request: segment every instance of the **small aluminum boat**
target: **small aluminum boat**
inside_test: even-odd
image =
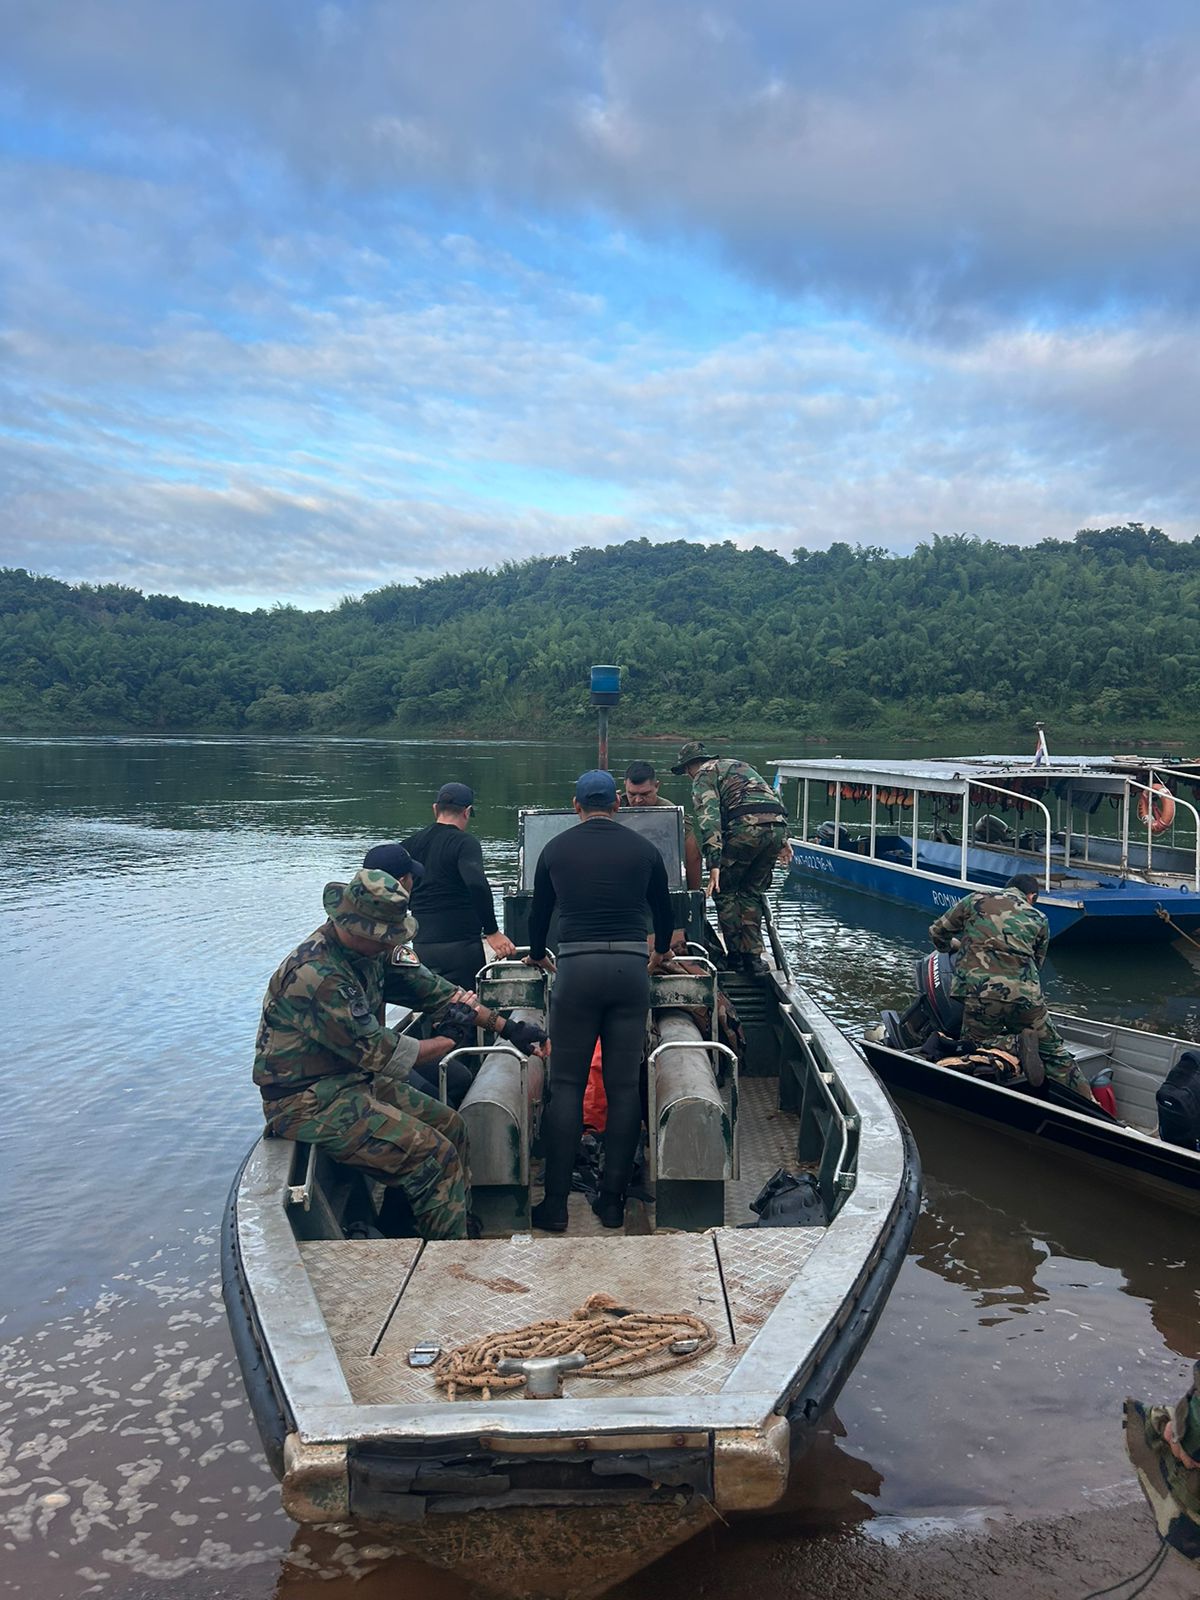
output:
[[[255,1143],[232,1187],[223,1234],[223,1285],[234,1341],[266,1451],[282,1483],[283,1506],[299,1522],[369,1526],[427,1562],[458,1568],[505,1594],[580,1596],[600,1592],[713,1521],[778,1504],[792,1468],[862,1352],[903,1260],[919,1204],[919,1166],[910,1133],[861,1055],[787,972],[778,945],[769,974],[721,973],[702,953],[704,896],[684,887],[682,812],[667,806],[620,813],[664,852],[679,924],[696,940],[690,972],[657,977],[648,1038],[648,1199],[629,1204],[624,1232],[601,1229],[582,1194],[572,1196],[569,1233],[543,1236],[529,1228],[543,1064],[480,1040],[477,1077],[461,1108],[470,1129],[473,1199],[485,1236],[462,1242],[380,1236],[380,1189],[309,1148],[267,1138]],[[698,1315],[716,1336],[706,1352],[648,1376],[595,1380],[566,1369],[552,1374],[551,1399],[534,1399],[539,1377],[530,1370],[524,1390],[448,1399],[429,1362],[483,1335],[568,1316],[595,1293],[644,1311]],[[749,1204],[779,1167],[810,1177],[821,1202],[814,1226],[738,1228],[755,1220]],[[545,840],[574,821],[573,813],[531,812],[521,815],[520,886],[505,899],[505,931],[523,944],[535,864]],[[497,963],[480,973],[480,998],[509,1013],[545,1017],[544,977],[521,964]],[[717,987],[737,1006],[748,1047],[739,1069],[696,1010],[712,1010]]]
[[[1188,1211],[1200,1213],[1200,1149],[1160,1135],[1157,1091],[1184,1056],[1200,1054],[1200,1044],[1129,1027],[1051,1011],[1053,1021],[1088,1081],[1109,1083],[1116,1099],[1117,1118],[1049,1080],[1036,1090],[1022,1076],[999,1082],[927,1058],[918,1048],[931,1031],[939,1027],[955,1036],[957,1003],[949,997],[950,960],[946,955],[929,955],[916,962],[917,998],[905,1012],[885,1011],[879,1024],[868,1030],[860,1044],[868,1062],[888,1086],[936,1105],[993,1123],[1007,1133],[1045,1144],[1117,1176],[1123,1184]]]

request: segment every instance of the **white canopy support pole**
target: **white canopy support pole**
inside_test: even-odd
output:
[[[807,842],[809,837],[809,778],[805,776],[802,780],[803,795],[802,810],[801,837],[802,841]]]
[[[1126,779],[1122,800],[1121,827],[1121,857],[1120,864],[1122,876],[1128,876],[1129,868],[1128,852],[1129,848],[1130,816],[1130,802],[1131,798],[1130,787],[1133,780]]]
[[[1049,810],[1043,802],[1028,795],[1022,794],[988,783],[975,779],[974,786],[996,794],[1000,794],[1037,808],[1043,813],[1046,823],[1044,854],[1044,886],[1047,893],[1051,891],[1051,820]]]
[[[840,849],[840,832],[841,783],[834,783],[834,834],[833,845],[834,849]]]
[[[1177,811],[1180,805],[1191,813],[1197,829],[1197,837],[1200,841],[1200,811],[1189,802],[1178,796],[1174,796]],[[1200,893],[1200,847],[1198,847],[1195,860],[1196,868],[1193,878],[1195,890]],[[1129,779],[1127,781],[1130,787],[1142,790],[1152,795],[1154,791],[1151,786]],[[1150,815],[1152,819],[1153,812],[1151,807]]]
[[[1074,786],[1071,782],[1066,785],[1067,823],[1065,831],[1064,866],[1068,868],[1070,866],[1074,803]]]
[[[964,784],[962,800],[962,816],[960,858],[960,879],[963,883],[967,882],[968,860],[968,845],[970,826],[970,783]]]
[[[918,867],[918,830],[919,808],[919,790],[914,787],[912,791],[913,799],[912,820],[911,865],[915,871]]]
[[[871,858],[875,858],[876,854],[878,785],[871,784],[870,811],[870,824],[869,853]]]

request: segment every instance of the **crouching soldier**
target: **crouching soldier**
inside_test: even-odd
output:
[[[481,1026],[505,1027],[503,1021],[478,1007],[473,997],[409,959],[396,959],[417,930],[408,908],[408,888],[385,872],[363,869],[347,884],[326,884],[323,899],[329,919],[283,961],[268,984],[258,1035],[253,1077],[261,1092],[268,1131],[277,1136],[319,1145],[333,1158],[405,1193],[422,1238],[466,1238],[470,1196],[466,1128],[458,1113],[407,1084],[413,1066],[435,1061],[454,1046],[449,1035],[422,1040],[389,1028],[380,1021],[384,1001],[435,1014],[451,1001],[467,1001]]]
[[[964,1004],[963,1038],[975,1044],[1009,1033],[1018,1034],[1018,1052],[1031,1081],[1037,1086],[1047,1074],[1085,1100],[1095,1101],[1091,1088],[1048,1014],[1041,987],[1040,970],[1049,949],[1049,927],[1045,915],[1036,908],[1040,883],[1031,874],[1013,876],[1003,889],[978,890],[963,898],[929,927],[930,938],[937,950],[958,952],[950,993]]]

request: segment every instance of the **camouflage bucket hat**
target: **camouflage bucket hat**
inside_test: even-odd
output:
[[[331,920],[349,933],[398,947],[410,942],[417,932],[417,920],[408,912],[409,895],[394,877],[383,871],[363,868],[347,884],[332,882],[326,885],[323,894],[323,904]]]
[[[707,760],[712,759],[707,752],[703,741],[690,741],[683,744],[679,752],[677,763],[671,767],[671,772],[675,775],[681,775],[690,763],[697,760]]]

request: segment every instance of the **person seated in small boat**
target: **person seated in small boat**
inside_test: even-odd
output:
[[[651,995],[649,976],[670,964],[673,915],[665,866],[658,850],[642,835],[616,821],[619,804],[615,782],[609,771],[584,772],[575,786],[574,808],[581,821],[547,842],[538,859],[530,914],[528,963],[544,970],[551,966],[546,943],[552,913],[557,905],[559,921],[557,971],[548,1019],[551,1045],[550,1099],[542,1117],[541,1134],[545,1154],[544,1197],[532,1210],[533,1226],[551,1232],[566,1232],[572,1175],[581,1136],[583,1099],[596,1042],[600,1039],[607,1112],[604,1179],[594,1207],[604,1227],[623,1227],[626,1201],[642,1124],[640,1074]],[[647,961],[645,934],[647,907],[653,920],[654,948]]]
[[[333,1158],[405,1193],[422,1238],[467,1238],[470,1194],[465,1123],[456,1111],[414,1088],[408,1080],[413,1068],[436,1061],[454,1045],[451,1036],[437,1034],[426,1040],[388,1028],[380,1019],[380,1008],[388,1001],[435,1014],[454,1001],[471,1007],[480,1026],[506,1034],[524,1051],[543,1053],[545,1034],[529,1025],[505,1020],[478,1005],[475,995],[432,973],[404,953],[417,928],[409,909],[409,885],[380,870],[360,869],[348,883],[327,883],[322,897],[328,920],[286,957],[271,978],[264,998],[253,1069],[269,1134],[321,1146]]]
[[[1003,1034],[1034,1034],[1037,1042],[1036,1059],[1029,1062],[1026,1071],[1040,1063],[1045,1072],[1084,1099],[1095,1102],[1090,1086],[1050,1019],[1041,990],[1040,968],[1048,951],[1049,929],[1045,915],[1035,907],[1040,885],[1033,875],[1021,874],[1011,878],[1003,889],[980,890],[966,896],[930,926],[929,935],[936,949],[959,953],[950,992],[963,1003],[963,1038],[977,1044]]]

